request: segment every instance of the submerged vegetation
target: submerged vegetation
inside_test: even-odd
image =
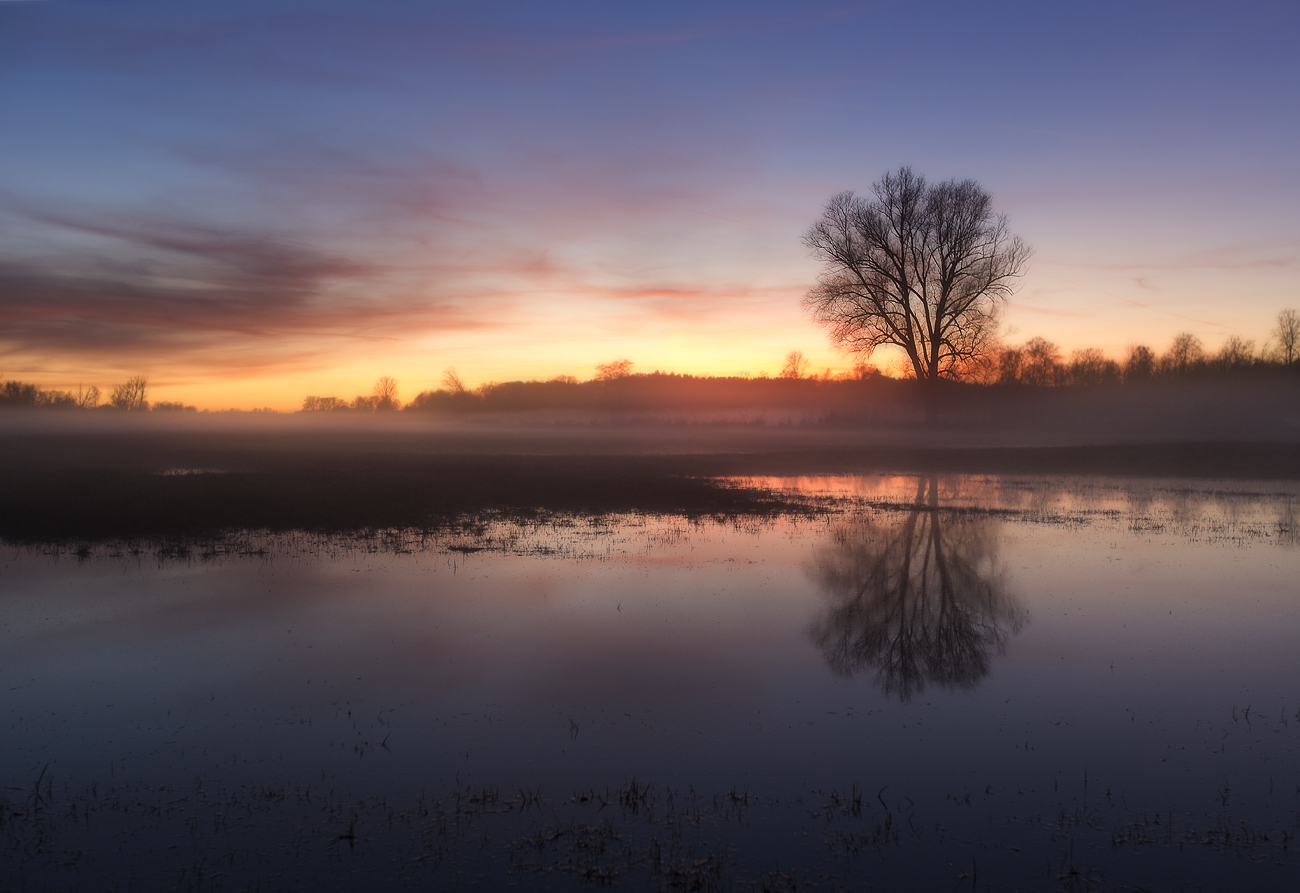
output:
[[[199,776],[186,785],[105,780],[74,788],[45,769],[28,789],[11,788],[0,800],[0,882],[8,889],[97,878],[108,887],[129,878],[153,889],[261,889],[266,877],[276,878],[276,889],[346,889],[458,887],[467,878],[527,889],[610,887],[688,891],[857,890],[867,884],[898,888],[949,885],[1015,878],[1033,889],[1109,889],[1118,877],[1143,876],[1189,881],[1207,871],[1220,881],[1246,866],[1252,879],[1282,883],[1294,869],[1291,845],[1299,832],[1290,791],[1271,810],[1244,808],[1226,785],[1198,784],[1188,803],[1140,805],[1112,792],[1108,778],[1083,772],[1035,797],[1027,810],[1025,792],[1003,784],[951,791],[941,799],[894,791],[879,769],[841,789],[808,789],[794,796],[772,797],[739,786],[711,793],[630,778],[619,784],[551,794],[541,786],[509,788],[459,782],[431,792],[357,795],[332,778],[231,784]],[[1235,739],[1244,737],[1237,723],[1215,723]],[[367,729],[377,750],[387,728]],[[785,829],[777,844],[766,829]],[[1024,847],[1045,858],[1020,858]]]
[[[449,561],[429,562],[420,538],[392,536],[341,544],[337,537],[247,537],[238,549],[201,555],[159,551],[157,566],[108,548],[13,550],[69,591],[86,575],[130,579],[131,623],[97,622],[119,653],[90,638],[78,613],[56,599],[38,613],[72,613],[71,639],[10,632],[36,668],[52,648],[79,648],[95,677],[66,702],[41,700],[42,686],[63,684],[17,674],[9,720],[15,744],[0,797],[0,888],[298,889],[619,888],[694,891],[896,888],[1153,889],[1284,887],[1293,874],[1300,794],[1294,770],[1300,712],[1264,683],[1239,704],[1218,693],[1135,695],[1125,642],[1063,651],[1090,686],[1082,702],[1069,687],[1006,685],[980,704],[989,663],[1027,616],[1002,579],[993,523],[1055,528],[1057,543],[1094,524],[1093,544],[1118,538],[1137,520],[1178,525],[1175,535],[1197,543],[1215,522],[1279,547],[1266,523],[1294,491],[1032,480],[879,478],[845,500],[841,517],[789,523],[809,547],[805,573],[823,594],[825,613],[789,634],[809,638],[835,673],[874,671],[881,699],[843,684],[825,685],[797,659],[780,664],[776,688],[759,669],[783,649],[727,648],[746,641],[747,616],[708,636],[712,654],[686,655],[674,629],[659,634],[658,591],[604,585],[626,577],[602,575],[572,603],[584,606],[571,651],[591,654],[559,669],[560,697],[538,685],[548,626],[518,620],[557,616],[536,597],[503,600],[463,627],[453,619],[507,576],[508,559],[524,555],[544,573],[575,559],[620,563],[639,579],[648,559],[689,556],[697,603],[722,584],[738,591],[732,605],[748,605],[781,562],[709,580],[709,568],[771,553],[772,528],[623,517],[601,526],[566,517],[510,536],[510,520],[433,544]],[[497,656],[518,703],[482,683],[491,675],[429,631],[442,627]],[[140,652],[165,666],[169,649],[205,669],[193,678],[180,671],[160,698],[137,678]],[[397,571],[414,569],[419,614],[394,613]],[[328,569],[301,593],[281,583],[296,561]],[[605,701],[572,683],[594,666],[616,683]],[[76,759],[77,719],[90,714],[94,759]],[[206,662],[216,653],[238,666],[227,688]],[[701,691],[677,690],[663,667],[679,664]],[[383,570],[339,595],[337,576]],[[352,639],[369,640],[383,660],[338,647]],[[483,589],[450,585],[448,579],[495,579]],[[111,587],[91,598],[98,607],[123,597]],[[755,702],[732,707],[732,692],[757,692]],[[709,548],[748,537],[754,550]],[[124,696],[122,678],[144,689],[136,701]],[[619,660],[601,651],[601,640],[619,642]],[[649,755],[686,752],[681,764]],[[360,560],[348,550],[393,553]],[[632,638],[661,643],[639,653]],[[397,639],[406,623],[421,634]],[[151,629],[149,609],[166,619]]]

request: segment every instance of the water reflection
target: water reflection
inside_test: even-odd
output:
[[[828,599],[829,607],[810,632],[834,672],[847,676],[873,668],[880,688],[905,702],[931,684],[952,688],[972,688],[988,673],[991,654],[1004,652],[1009,638],[1021,629],[1026,613],[1006,587],[1005,576],[997,562],[996,522],[985,517],[949,512],[939,506],[937,477],[918,481],[914,507],[904,515],[870,517],[835,530],[831,544],[821,549],[809,571]]]

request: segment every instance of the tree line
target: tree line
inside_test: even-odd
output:
[[[493,382],[467,389],[454,367],[444,371],[440,388],[422,391],[404,405],[399,396],[399,384],[391,375],[378,378],[369,394],[346,399],[333,396],[305,396],[301,406],[303,412],[387,413],[400,411],[457,413],[538,409],[672,409],[795,406],[824,398],[850,400],[906,383],[893,380],[861,360],[848,370],[813,372],[803,352],[789,351],[777,375],[698,376],[660,371],[637,373],[631,360],[620,359],[596,365],[596,374],[586,382],[565,374],[548,380]],[[1129,347],[1121,361],[1108,357],[1098,348],[1076,349],[1066,357],[1055,343],[1036,336],[1017,346],[990,346],[977,363],[969,364],[963,379],[972,386],[1055,388],[1136,385],[1148,382],[1257,377],[1300,372],[1300,312],[1283,310],[1262,351],[1250,340],[1231,335],[1216,352],[1207,350],[1198,336],[1180,333],[1162,354],[1142,344]],[[113,386],[104,400],[97,386],[79,387],[75,392],[41,388],[36,384],[13,380],[0,383],[0,407],[167,412],[196,412],[195,407],[181,402],[148,401],[148,378],[137,375]]]
[[[183,402],[161,401],[150,402],[147,398],[149,380],[144,376],[134,376],[121,383],[113,385],[104,400],[97,386],[79,386],[75,392],[43,388],[33,383],[11,380],[0,383],[0,407],[15,408],[40,408],[147,412],[196,412],[196,408]]]
[[[1262,350],[1256,350],[1254,341],[1235,335],[1229,336],[1217,352],[1209,352],[1198,337],[1190,333],[1178,334],[1164,353],[1158,355],[1147,345],[1131,345],[1122,361],[1107,358],[1097,347],[1074,350],[1067,360],[1056,345],[1041,337],[1035,337],[1018,346],[997,348],[991,351],[980,367],[973,370],[970,379],[984,383],[1041,386],[1097,385],[1146,382],[1155,379],[1185,379],[1272,372],[1296,367],[1300,354],[1300,312],[1289,309],[1278,314],[1276,325]]]
[[[920,400],[923,381],[890,378],[874,367],[860,362],[847,371],[813,373],[801,351],[791,351],[778,375],[699,376],[661,371],[636,373],[627,359],[597,366],[597,375],[585,382],[567,374],[547,380],[489,382],[470,390],[451,369],[445,373],[442,387],[422,391],[404,405],[397,397],[397,383],[390,378],[381,379],[372,394],[349,399],[309,396],[301,404],[304,412],[389,412],[454,414],[537,410],[658,411],[713,409],[801,408],[824,404],[867,404],[876,399]],[[1038,336],[1022,344],[991,349],[977,372],[947,386],[1008,392],[1046,388],[1129,388],[1170,383],[1300,376],[1300,361],[1277,346],[1257,352],[1251,342],[1232,335],[1218,352],[1208,352],[1196,336],[1181,333],[1163,354],[1141,345],[1129,348],[1123,361],[1109,358],[1098,348],[1076,349],[1066,358],[1056,345]]]

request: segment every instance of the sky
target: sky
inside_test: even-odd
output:
[[[1118,359],[1135,342],[1163,350],[1178,332],[1193,332],[1213,351],[1232,334],[1263,344],[1279,310],[1300,305],[1300,3],[1046,3],[354,2],[64,2],[0,0],[0,376],[66,389],[148,375],[152,398],[216,407],[295,409],[305,395],[364,395],[381,374],[397,378],[403,399],[438,386],[447,366],[468,383],[595,374],[595,364],[628,357],[635,368],[699,374],[777,373],[788,350],[803,350],[816,370],[850,367],[800,305],[819,268],[800,240],[834,193],[867,190],[884,174],[906,164],[932,180],[975,178],[1035,253],[1002,318],[1008,344],[1040,334],[1068,351],[1097,346]],[[889,372],[898,359],[881,352],[872,361]]]

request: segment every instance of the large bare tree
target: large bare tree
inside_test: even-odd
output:
[[[995,340],[997,304],[1011,294],[1031,252],[1019,237],[1011,234],[1006,216],[993,213],[991,196],[972,180],[953,180],[932,184],[906,166],[886,175],[872,187],[874,199],[844,191],[830,200],[821,219],[805,234],[804,241],[824,267],[818,283],[806,296],[805,304],[839,349],[866,357],[882,346],[902,349],[917,380],[960,378],[977,369]]]

